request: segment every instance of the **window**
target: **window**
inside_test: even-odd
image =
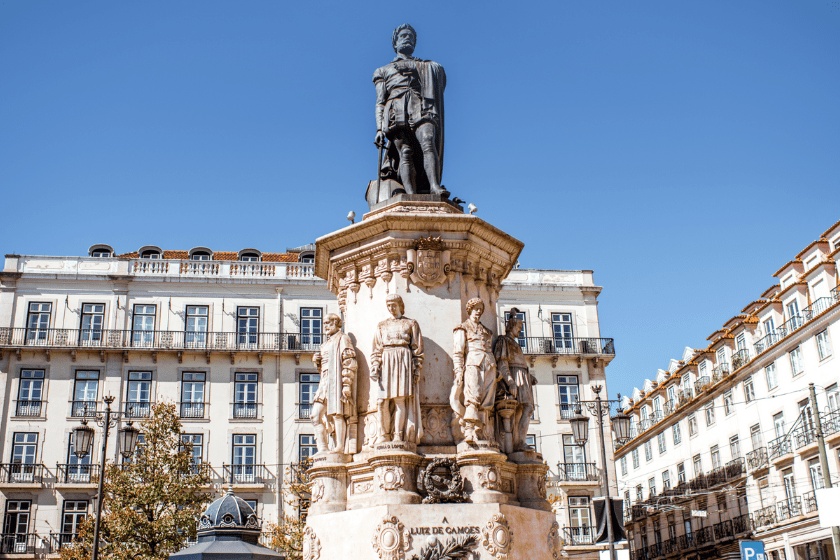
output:
[[[191,452],[191,472],[194,474],[198,474],[203,462],[203,434],[182,434],[181,437],[182,446]]]
[[[259,307],[237,307],[237,323],[238,345],[254,346],[257,344],[257,340],[259,328]]]
[[[80,342],[84,345],[98,345],[102,339],[102,330],[104,326],[104,318],[105,304],[82,304]]]
[[[657,422],[663,418],[662,409],[662,400],[660,397],[656,397],[653,401],[654,417]]]
[[[205,392],[206,372],[183,372],[182,377],[182,382],[180,412],[181,418],[204,418],[205,412]]]
[[[211,260],[211,256],[209,252],[202,250],[200,251],[194,251],[190,256],[190,260],[197,261],[207,261]]]
[[[699,363],[699,377],[701,377],[706,376],[707,372],[707,363],[705,360]]]
[[[137,442],[134,453],[128,456],[124,456],[120,455],[122,464],[131,464],[134,460],[142,454],[146,444],[145,439],[145,434],[141,432],[142,433],[138,434]]]
[[[772,363],[765,367],[765,375],[767,383],[768,390],[772,390],[778,386],[778,382],[776,372],[775,363]]]
[[[317,452],[317,448],[314,435],[308,435],[304,434],[299,436],[299,451],[298,458],[301,462],[313,456]]]
[[[525,440],[526,445],[530,446],[532,449],[537,450],[537,439],[535,434],[527,434]]]
[[[38,433],[14,433],[13,438],[13,444],[10,470],[11,482],[34,482],[35,478],[38,437]]]
[[[706,424],[708,426],[712,426],[715,422],[714,401],[710,401],[705,407],[704,412]]]
[[[800,347],[796,347],[789,353],[792,374],[794,376],[802,372],[802,364]]]
[[[742,331],[736,338],[736,346],[738,351],[745,350],[747,347],[745,334]]]
[[[726,363],[725,358],[725,348],[721,348],[717,350],[716,355],[716,361],[718,366],[724,365]]]
[[[721,462],[720,453],[718,445],[715,445],[711,447],[710,453],[712,462],[712,468],[715,469],[719,468],[721,466]]]
[[[670,477],[670,470],[666,470],[662,472],[661,477],[662,475],[663,490],[668,490],[671,488]]]
[[[758,423],[750,427],[750,437],[753,450],[759,449],[762,445],[762,436],[760,426]]]
[[[673,442],[675,446],[681,443],[681,431],[679,423],[675,423],[672,428],[673,436]]]
[[[148,417],[150,413],[151,403],[151,386],[152,372],[146,371],[130,371],[128,375],[128,380],[126,406],[126,416],[130,418],[137,418]]]
[[[702,461],[701,456],[702,455],[698,454],[693,457],[693,465],[695,477],[700,475],[703,473],[702,466]]]
[[[795,481],[792,468],[787,468],[781,471],[783,485],[785,493],[785,498],[789,500],[796,497]]]
[[[555,349],[561,349],[571,351],[573,350],[573,344],[572,313],[551,313],[552,332],[554,341]]]
[[[300,381],[299,414],[299,419],[310,419],[315,394],[318,389],[320,378],[320,374],[300,374]]]
[[[764,336],[768,336],[774,333],[775,330],[774,325],[774,321],[772,317],[771,317],[763,321],[763,326]]]
[[[209,310],[207,306],[201,306],[187,305],[186,310],[185,335],[185,343],[187,348],[200,348],[206,345],[207,338]]]
[[[733,461],[741,456],[739,437],[736,435],[729,438],[729,442],[730,446],[730,453]]]
[[[160,251],[155,249],[148,249],[140,251],[140,259],[161,259],[162,257]]]
[[[79,527],[87,516],[88,501],[84,500],[65,500],[62,509],[62,524],[60,545],[70,544],[78,533]]]
[[[320,308],[301,308],[301,343],[305,346],[317,346],[321,344],[323,310]]]
[[[783,437],[786,433],[785,425],[785,421],[783,415],[783,411],[773,415],[773,421],[775,434],[777,438]]]
[[[302,263],[306,263],[310,264],[314,263],[314,260],[315,256],[314,252],[304,252],[299,255],[299,262]]]
[[[586,461],[585,448],[576,444],[571,435],[566,434],[562,436],[563,448],[563,455],[567,480],[586,480],[586,469],[585,465]]]
[[[824,488],[824,482],[821,465],[818,457],[808,460],[808,465],[811,485],[813,490]]]
[[[838,391],[838,386],[836,383],[831,385],[826,388],[826,392],[828,404],[831,411],[837,411],[840,407],[840,391]]]
[[[42,404],[44,383],[44,370],[22,369],[20,375],[20,381],[15,416],[40,417]]]
[[[97,395],[99,375],[99,371],[76,370],[75,374],[75,378],[73,398],[71,409],[71,416],[75,417],[92,416],[96,408]]]
[[[652,452],[652,445],[651,440],[649,440],[644,443],[644,446],[646,461],[649,462],[651,461],[653,457]]]
[[[636,488],[636,501],[639,502],[643,501],[643,489],[642,485],[637,485]]]
[[[815,430],[815,426],[813,410],[811,406],[810,399],[804,399],[798,403],[799,415],[802,421],[803,427],[812,432]]]
[[[243,262],[260,262],[260,255],[256,253],[250,252],[245,252],[240,255],[239,260]]]
[[[29,304],[29,310],[27,320],[27,332],[26,336],[27,344],[42,344],[46,343],[50,321],[51,307],[51,303],[36,303],[34,302]]]
[[[235,482],[252,483],[257,482],[256,463],[256,434],[234,434],[233,445],[232,476]]]
[[[787,312],[787,318],[790,320],[798,318],[799,314],[798,302],[794,298],[794,300],[787,304],[786,308]]]
[[[650,477],[648,480],[649,498],[655,497],[656,493],[656,484],[655,477]]]
[[[686,476],[684,462],[683,464],[682,462],[677,464],[678,483],[685,483],[686,481]]]
[[[621,457],[620,461],[621,471],[622,475],[627,475],[628,471],[627,464],[627,460],[626,456],[622,457]]]
[[[828,338],[828,334],[827,330],[823,330],[815,336],[817,347],[819,359],[822,360],[830,356],[831,356],[831,349]]]
[[[688,417],[688,423],[689,433],[690,437],[696,435],[698,432],[698,426],[696,416],[693,414]]]
[[[4,536],[2,544],[2,552],[7,553],[25,553],[33,547],[27,541],[31,509],[31,500],[8,500],[6,503],[6,511],[3,528]]]
[[[133,317],[132,340],[133,346],[149,347],[153,345],[154,338],[156,305],[145,305],[135,304],[133,308]]]
[[[755,398],[755,394],[752,379],[751,377],[744,380],[743,387],[745,398],[746,403],[752,402]]]
[[[631,491],[627,490],[624,493],[624,510],[625,512],[629,512],[630,502],[630,492]]]
[[[666,433],[662,432],[657,435],[657,438],[659,455],[662,455],[666,453],[666,447],[665,434]]]
[[[589,502],[589,498],[585,496],[568,496],[570,526],[568,533],[570,542],[568,543],[573,545],[578,544],[582,545],[587,544],[591,544],[594,532],[591,526]]]
[[[639,455],[638,448],[634,448],[631,453],[632,455],[633,468],[635,469],[639,468]]]
[[[234,396],[234,418],[258,418],[258,373],[235,373]]]
[[[579,395],[578,376],[574,375],[558,376],[557,378],[560,413],[562,419],[571,419],[574,415],[575,404],[579,399]]]
[[[518,311],[516,314],[516,318],[519,319],[522,326],[518,336],[517,340],[521,348],[526,349],[527,345],[527,325],[525,316],[525,312]],[[506,325],[510,317],[510,312],[506,311],[504,315],[505,323]]]
[[[672,384],[667,388],[667,392],[669,403],[669,413],[673,411],[676,404],[678,400],[676,390],[676,385]]]

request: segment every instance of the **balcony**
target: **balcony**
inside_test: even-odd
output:
[[[201,402],[181,402],[179,406],[180,416],[181,418],[190,419],[203,419],[205,416],[205,412],[207,403]]]
[[[0,537],[0,553],[5,554],[35,554],[37,546],[42,543],[41,538],[35,533],[3,533]]]
[[[680,550],[694,549],[695,545],[695,541],[696,542],[694,533],[689,533],[678,536],[678,545]]]
[[[732,361],[733,371],[737,370],[747,364],[750,360],[750,352],[747,348],[743,348],[734,353],[732,357]]]
[[[232,403],[232,419],[248,419],[255,420],[261,418],[261,403],[237,402]]]
[[[649,560],[647,556],[648,547],[644,547],[633,551],[631,556],[632,560]]]
[[[228,484],[264,484],[274,478],[262,464],[239,464],[235,465],[223,465],[224,478],[223,483]]]
[[[813,513],[818,509],[814,491],[810,491],[802,495],[802,504],[805,514]]]
[[[704,388],[708,387],[711,383],[711,380],[709,376],[703,376],[698,378],[695,382],[694,386],[694,390],[695,394],[699,394],[703,392]]]
[[[212,476],[212,469],[209,463],[203,462],[192,462],[189,467],[189,471],[191,475],[200,475],[207,476],[208,478]]]
[[[298,413],[298,419],[306,420],[311,419],[311,415],[313,406],[313,403],[297,403]]]
[[[840,411],[835,410],[831,410],[820,414],[821,424],[824,436],[828,437],[840,432]]]
[[[613,338],[569,337],[558,338],[538,337],[522,337],[518,339],[524,353],[534,355],[607,355],[611,356],[615,355]]]
[[[126,402],[124,405],[124,413],[126,418],[146,418],[150,416],[151,408],[153,403],[149,402]]]
[[[94,417],[97,406],[97,401],[89,401],[83,400],[81,401],[71,401],[71,416],[75,418],[78,417]]]
[[[78,535],[77,533],[59,533],[51,532],[49,536],[49,549],[51,553],[56,553],[66,546],[71,545],[75,542]]]
[[[40,417],[42,410],[42,401],[38,400],[17,400],[15,406],[15,417]]]
[[[95,464],[83,464],[77,463],[75,464],[57,464],[57,471],[56,482],[62,484],[91,484],[97,481],[100,470],[100,466]]]
[[[781,338],[776,332],[771,332],[766,335],[757,342],[755,344],[755,351],[756,355],[758,355],[781,340],[782,336]]]
[[[724,468],[727,481],[739,478],[746,472],[745,465],[745,461],[743,457],[736,457],[736,458],[727,463]]]
[[[805,321],[809,321],[823,312],[833,305],[837,300],[833,297],[821,297],[812,302],[811,304],[803,310],[802,315]],[[836,287],[833,292],[837,289]]]
[[[750,532],[752,529],[750,514],[743,514],[736,517],[732,519],[733,525],[733,530],[736,536],[737,535]]]
[[[753,523],[756,528],[772,525],[778,522],[777,511],[775,507],[771,505],[753,512]]]
[[[563,539],[566,546],[580,546],[593,545],[596,530],[594,527],[586,526],[581,527],[562,527]]]
[[[673,537],[664,541],[662,544],[662,552],[664,556],[668,556],[675,553],[679,552],[679,542],[677,537]]]
[[[733,524],[732,520],[724,520],[713,525],[715,538],[718,541],[734,538]]]
[[[795,449],[799,449],[817,441],[816,436],[816,431],[812,427],[806,426],[799,426],[792,431],[791,436],[793,443]]]
[[[766,447],[761,447],[747,453],[747,467],[750,472],[757,469],[768,467],[769,463],[767,449]]]
[[[656,543],[652,544],[647,547],[646,557],[649,559],[657,558],[663,555],[663,547],[661,541]]]
[[[724,362],[712,369],[712,383],[714,384],[722,380],[728,376],[730,372],[729,364]]]
[[[7,484],[41,484],[43,476],[44,468],[44,464],[4,463],[0,463],[0,483]]]
[[[779,522],[784,521],[793,517],[796,517],[802,514],[801,498],[797,496],[783,500],[776,504],[777,508],[777,516]]]
[[[133,276],[151,277],[164,276],[207,278],[227,278],[238,279],[245,278],[318,280],[314,275],[314,265],[305,263],[280,263],[258,262],[221,261],[199,261],[167,259],[138,259],[130,259],[129,266],[129,274]]]
[[[783,456],[792,453],[792,449],[791,440],[786,436],[782,436],[771,441],[768,445],[768,456],[770,461]]]
[[[781,339],[794,332],[804,325],[806,321],[803,316],[795,315],[776,329],[776,333]]]
[[[595,482],[599,481],[599,475],[595,463],[558,463],[558,479],[561,481],[591,481]]]
[[[697,546],[703,546],[712,543],[714,540],[714,532],[712,526],[708,526],[698,529],[695,533],[695,541]]]
[[[76,329],[39,329],[34,337],[32,329],[1,327],[0,332],[0,347],[23,348],[35,346],[47,349],[106,350],[144,349],[151,351],[187,350],[208,351],[301,352],[314,352],[319,348],[323,337],[320,333],[219,332],[106,330],[96,331]],[[602,348],[593,343],[586,348]],[[579,340],[612,340],[608,339],[574,339]]]

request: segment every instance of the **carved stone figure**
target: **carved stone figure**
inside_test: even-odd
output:
[[[525,442],[532,413],[534,409],[533,391],[532,387],[538,381],[530,373],[527,360],[517,340],[522,328],[522,321],[517,316],[520,311],[516,308],[511,308],[505,327],[505,334],[497,338],[494,348],[494,355],[501,380],[507,387],[507,391],[522,405],[514,412],[513,434],[514,450],[519,451],[531,449]]]
[[[491,350],[492,332],[479,322],[485,308],[484,302],[479,298],[471,298],[465,306],[469,318],[454,329],[454,351],[453,355],[455,379],[450,396],[450,403],[464,435],[464,441],[474,443],[479,440],[492,441],[494,437],[494,429],[493,410],[497,377],[496,362]]]
[[[386,298],[386,305],[391,317],[379,323],[374,336],[372,352],[370,356],[371,364],[372,391],[375,395],[377,404],[377,416],[380,428],[376,443],[387,441],[403,441],[415,443],[421,438],[423,433],[419,395],[417,388],[424,357],[422,336],[418,322],[404,316],[404,304],[400,295],[392,294]],[[395,406],[391,415],[391,404]]]
[[[355,416],[355,379],[357,368],[356,353],[349,336],[340,331],[342,321],[337,314],[328,314],[325,320],[324,327],[327,338],[312,358],[321,375],[320,384],[315,395],[311,421],[314,426],[316,443],[318,452],[332,451],[346,453],[348,418]],[[333,445],[329,446],[328,433],[333,433]]]
[[[397,55],[390,63],[374,71],[373,81],[376,89],[376,117],[377,131],[374,143],[381,148],[388,139],[385,162],[380,172],[383,179],[398,179],[408,194],[442,194],[446,192],[441,185],[444,136],[444,110],[443,95],[446,84],[446,76],[442,66],[432,61],[423,60],[413,57],[417,36],[416,31],[407,23],[397,28],[392,35],[392,45]]]

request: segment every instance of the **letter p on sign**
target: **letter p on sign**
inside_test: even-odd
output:
[[[763,541],[740,541],[739,545],[740,547],[741,560],[765,560],[764,546]]]

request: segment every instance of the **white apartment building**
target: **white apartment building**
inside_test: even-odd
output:
[[[104,396],[115,396],[113,408],[138,421],[148,415],[152,402],[176,402],[196,467],[209,469],[212,494],[232,483],[237,494],[251,502],[264,521],[276,520],[283,507],[281,490],[287,468],[315,452],[309,407],[320,380],[310,358],[321,342],[323,317],[340,311],[336,298],[313,273],[313,245],[274,254],[252,249],[219,253],[203,246],[187,251],[165,251],[151,245],[119,256],[108,245],[95,245],[85,257],[7,255],[0,277],[0,502],[4,517],[0,554],[52,554],[72,538],[81,519],[92,512],[95,487],[90,478],[100,472],[97,453],[80,460],[73,453],[72,430],[92,408],[104,409]],[[597,309],[598,292],[590,271],[534,270],[517,269],[504,282],[499,305],[500,322],[510,308],[518,307],[526,324],[520,340],[539,383],[535,389],[536,409],[528,438],[552,468],[548,491],[560,495],[557,515],[567,547],[594,558],[598,547],[592,546],[593,498],[600,495],[601,468],[597,437],[581,449],[573,445],[568,420],[576,398],[593,398],[592,384],[605,385],[605,368],[614,356],[613,339],[601,338]],[[119,463],[116,428],[108,447],[110,459]],[[607,427],[609,465],[613,464],[611,436]]]
[[[827,446],[832,483],[840,481],[840,364],[837,357],[840,339],[840,291],[836,261],[840,248],[840,222],[836,223],[775,273],[776,283],[710,335],[705,349],[686,348],[681,360],[674,360],[626,401],[634,420],[633,439],[616,450],[619,490],[627,506],[625,520],[634,560],[676,557],[701,558],[739,558],[737,540],[747,538],[763,541],[771,560],[834,559],[830,529],[820,529],[814,490],[824,486],[816,439],[816,418],[820,418]],[[809,402],[809,383],[816,387],[818,411]]]

